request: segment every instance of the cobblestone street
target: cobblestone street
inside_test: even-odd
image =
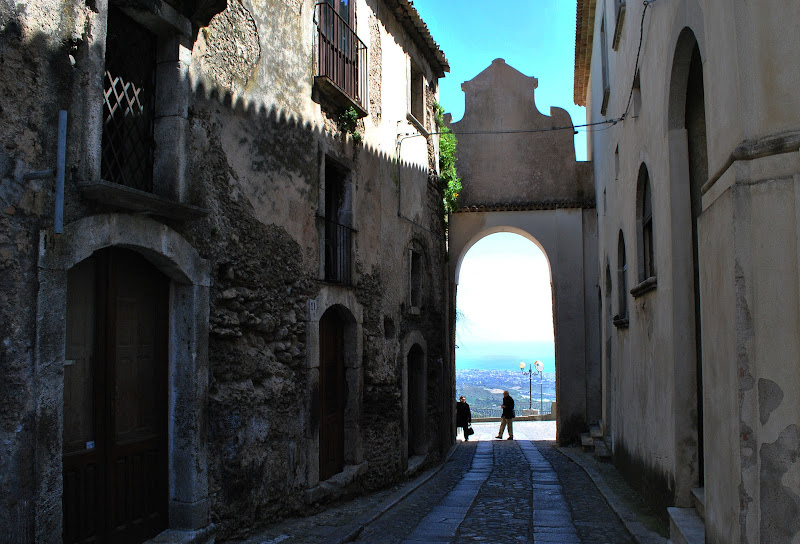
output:
[[[494,440],[498,423],[478,423],[473,426],[476,432],[470,441],[457,443],[444,465],[402,485],[332,507],[321,514],[287,521],[272,527],[241,543],[254,544],[307,544],[349,542],[376,544],[433,544],[479,542],[554,544],[621,544],[666,542],[665,538],[652,531],[642,530],[642,521],[621,503],[633,504],[635,497],[611,467],[602,470],[606,475],[601,486],[610,496],[604,496],[587,472],[598,474],[596,469],[584,469],[577,461],[580,453],[565,454],[554,447],[555,422],[518,422],[514,426],[515,440]],[[632,521],[636,538],[632,536],[621,517]]]

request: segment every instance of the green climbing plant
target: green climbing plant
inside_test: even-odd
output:
[[[439,155],[440,185],[443,196],[443,213],[445,217],[450,213],[458,209],[457,199],[462,187],[461,180],[458,176],[456,167],[457,147],[457,140],[454,133],[444,123],[444,110],[438,102],[434,103],[436,124],[439,132]]]
[[[362,135],[358,129],[358,120],[359,118],[358,113],[353,106],[351,106],[341,113],[338,118],[338,124],[339,128],[342,132],[349,133],[356,144],[361,143],[363,138]]]

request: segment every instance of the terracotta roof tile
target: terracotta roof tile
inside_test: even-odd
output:
[[[393,12],[401,24],[411,36],[426,57],[432,68],[438,77],[444,77],[445,72],[450,72],[449,64],[444,54],[432,37],[428,28],[414,6],[412,0],[384,0],[384,2]]]
[[[576,105],[586,106],[586,94],[590,73],[593,41],[595,10],[596,12],[596,0],[577,0],[574,77],[574,101]]]
[[[525,211],[542,210],[565,209],[591,209],[597,207],[594,198],[586,198],[584,199],[546,200],[523,203],[502,203],[480,204],[461,207],[454,213],[488,212],[505,211]]]

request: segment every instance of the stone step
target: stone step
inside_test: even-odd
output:
[[[594,447],[594,441],[592,437],[591,437],[589,433],[581,433],[581,445],[584,451],[591,451]]]
[[[593,438],[600,438],[603,436],[602,429],[600,425],[591,425],[590,428],[590,436]]]
[[[701,519],[705,520],[704,511],[704,506],[705,500],[704,487],[700,487],[692,489],[692,493],[694,500],[694,505],[697,512]]]
[[[705,530],[704,523],[694,508],[683,508],[669,507],[668,512],[670,520],[670,542],[673,544],[705,544]]]
[[[594,455],[598,460],[605,461],[609,461],[611,458],[611,454],[609,449],[604,441],[600,438],[596,438],[593,440],[594,444]]]

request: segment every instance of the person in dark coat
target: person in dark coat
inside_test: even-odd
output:
[[[469,405],[465,401],[465,397],[461,396],[456,406],[456,421],[457,427],[461,427],[463,430],[464,441],[468,441],[467,429],[469,428],[471,421],[471,413]]]
[[[514,399],[510,396],[508,391],[503,391],[503,397],[501,424],[497,438],[497,439],[501,439],[505,428],[508,427],[508,440],[513,440],[513,418],[515,417],[514,406]]]

